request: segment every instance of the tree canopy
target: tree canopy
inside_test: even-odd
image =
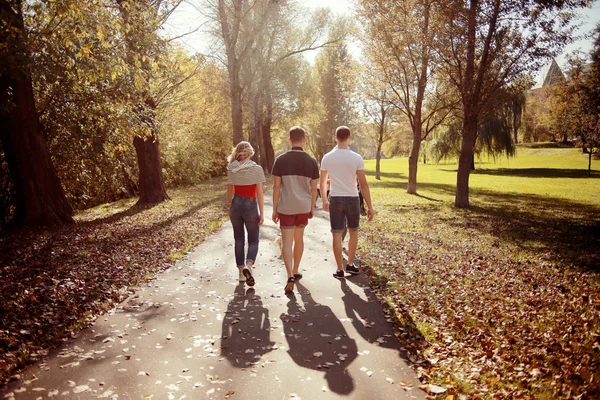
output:
[[[480,152],[511,154],[524,105],[523,96],[528,76],[572,39],[573,11],[589,1],[530,1],[472,0],[468,2],[416,0],[401,2],[361,0],[356,18],[336,17],[326,9],[307,9],[299,2],[199,0],[189,2],[200,12],[215,41],[207,54],[190,54],[163,30],[182,0],[106,0],[54,2],[13,0],[1,2],[0,93],[0,199],[1,221],[22,224],[72,223],[72,208],[79,209],[125,197],[138,196],[142,204],[168,200],[167,187],[191,184],[224,172],[226,155],[235,142],[246,138],[257,148],[256,159],[268,172],[276,154],[286,149],[286,132],[291,125],[303,125],[309,132],[308,150],[318,159],[333,147],[333,134],[338,125],[352,126],[355,149],[376,157],[382,153],[410,155],[408,193],[416,193],[416,172],[422,141],[435,136],[436,145],[429,148],[441,154],[458,148],[459,166],[455,206],[468,207],[468,178],[474,155]],[[587,113],[581,131],[568,131],[592,148],[597,129],[595,84],[598,73],[583,73],[576,88],[579,108]],[[349,44],[358,37],[357,23],[362,27],[363,58],[358,61]],[[308,52],[317,53],[312,62],[303,56]],[[564,133],[571,128],[555,126]],[[566,125],[568,118],[555,119]]]

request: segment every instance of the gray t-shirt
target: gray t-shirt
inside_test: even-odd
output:
[[[291,215],[309,213],[312,205],[312,201],[311,180],[319,179],[319,170],[316,160],[306,153],[299,147],[293,147],[291,150],[279,156],[275,161],[273,167],[272,174],[282,178],[281,194],[277,209],[278,214]]]

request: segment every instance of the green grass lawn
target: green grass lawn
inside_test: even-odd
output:
[[[398,334],[423,380],[448,388],[448,394],[504,398],[592,398],[600,396],[600,197],[600,161],[594,161],[592,178],[587,177],[587,157],[577,149],[519,147],[516,158],[478,161],[470,179],[470,210],[453,208],[457,162],[418,165],[418,195],[406,194],[408,163],[407,158],[382,160],[382,180],[374,180],[374,160],[366,161],[366,167],[377,216],[373,222],[364,224],[359,254],[371,275],[373,284],[394,312]]]
[[[518,146],[516,158],[481,159],[476,162],[476,168],[470,175],[470,188],[473,194],[472,198],[476,201],[478,193],[488,191],[510,194],[523,194],[550,197],[575,202],[600,206],[600,161],[596,160],[592,162],[592,179],[587,177],[588,156],[579,149],[567,148],[531,148]],[[419,164],[418,171],[419,195],[453,203],[456,180],[457,162],[453,160],[435,164]],[[376,187],[387,188],[395,187],[405,191],[408,175],[408,160],[404,158],[382,160],[381,170],[382,176],[381,183],[377,182]],[[369,174],[374,177],[375,160],[366,160],[365,166]]]

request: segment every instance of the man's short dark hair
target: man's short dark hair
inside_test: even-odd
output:
[[[344,141],[348,139],[350,135],[350,129],[346,126],[341,126],[336,129],[336,138],[340,140]]]
[[[293,142],[298,142],[305,138],[305,133],[304,129],[298,126],[293,126],[289,131],[289,139]]]

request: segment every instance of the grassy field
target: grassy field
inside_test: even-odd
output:
[[[587,178],[587,156],[576,149],[519,147],[516,158],[478,161],[470,179],[470,210],[461,210],[453,208],[457,163],[419,165],[417,196],[406,194],[407,159],[382,160],[382,180],[374,180],[374,161],[367,161],[366,166],[377,216],[372,223],[363,225],[366,238],[359,251],[375,286],[395,314],[397,331],[423,381],[447,388],[444,395],[495,398],[598,398],[600,394],[600,197],[600,175],[597,161],[591,178]]]
[[[600,161],[594,160],[592,164],[592,179],[587,177],[587,155],[581,153],[581,149],[565,148],[538,148],[518,147],[516,158],[486,159],[476,162],[476,168],[472,173],[470,179],[470,187],[475,193],[475,200],[479,192],[492,191],[507,195],[512,193],[555,198],[568,201],[600,206]],[[418,169],[419,193],[425,196],[429,195],[438,200],[453,201],[456,179],[457,162],[453,160],[435,164],[420,164]],[[376,187],[388,187],[398,183],[405,190],[408,174],[408,160],[403,158],[396,158],[382,161],[382,185]],[[370,160],[365,163],[367,169],[374,178],[375,160]]]

